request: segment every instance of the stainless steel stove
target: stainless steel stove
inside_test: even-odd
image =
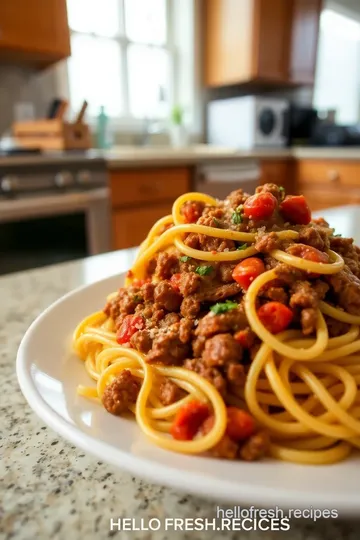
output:
[[[94,154],[83,154],[39,155],[35,154],[0,157],[0,274],[73,259],[105,252],[110,249],[110,220],[109,191],[106,164],[103,158]]]

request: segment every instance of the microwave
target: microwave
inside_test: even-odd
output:
[[[257,96],[244,96],[232,98],[210,101],[207,106],[207,139],[210,144],[223,146],[234,147],[241,149],[248,149],[268,147],[285,147],[288,142],[288,118],[289,104],[288,100]]]

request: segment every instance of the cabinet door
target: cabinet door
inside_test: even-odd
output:
[[[66,0],[6,0],[0,2],[0,54],[8,57],[33,59],[37,63],[49,63],[53,60],[57,60],[70,56],[70,47],[69,30],[67,20]]]
[[[253,70],[256,79],[263,80],[283,82],[288,82],[289,62],[289,45],[291,29],[291,1],[287,0],[255,0],[255,17],[254,24],[255,32],[253,45],[254,49],[254,54],[253,58],[254,64]]]
[[[322,5],[322,0],[292,0],[293,9],[292,18],[292,26],[291,47],[289,67],[289,74],[291,82],[306,84],[313,84],[314,80],[316,63],[320,16]]]
[[[203,2],[204,14],[204,38],[205,68],[205,85],[211,87],[219,87],[243,82],[250,79],[252,75],[253,36],[254,0],[207,0]]]
[[[295,188],[294,173],[294,162],[290,159],[285,160],[274,160],[262,161],[261,166],[261,177],[260,184],[271,183],[276,184],[285,188],[286,193],[293,193]]]
[[[128,248],[138,246],[146,237],[151,228],[157,220],[171,213],[172,203],[151,205],[146,208],[141,208],[121,209],[112,212],[112,245],[114,250]]]
[[[304,195],[312,211],[315,211],[333,207],[360,204],[360,189],[353,189],[339,190],[332,186],[320,188],[306,185],[299,185],[297,191]]]
[[[126,169],[118,171],[111,171],[110,179],[111,185],[111,201],[112,207],[116,207],[141,204],[152,204],[167,200],[173,201],[182,194],[188,192],[190,188],[191,169],[184,167],[174,168]]]

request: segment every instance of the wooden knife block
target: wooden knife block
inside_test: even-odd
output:
[[[12,127],[14,137],[18,145],[25,148],[39,148],[43,150],[74,150],[87,149],[91,148],[91,138],[89,126],[82,122],[76,122],[72,123],[59,119],[49,119],[21,122],[14,123]]]

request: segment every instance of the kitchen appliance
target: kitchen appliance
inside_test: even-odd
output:
[[[360,146],[360,125],[346,126],[342,126],[326,122],[322,122],[317,124],[317,125],[313,132],[310,142],[312,146],[319,146],[324,147],[328,146],[332,147],[341,146]]]
[[[201,165],[197,168],[195,176],[195,191],[202,192],[219,199],[223,199],[232,191],[241,188],[246,192],[250,193],[254,193],[255,189],[259,184],[261,173],[260,165],[258,161],[251,159],[235,160],[228,164],[211,164]]]
[[[101,158],[92,158],[85,155],[71,156],[64,154],[63,157],[55,158],[40,156],[23,156],[0,158],[0,244],[1,248],[0,267],[0,274],[17,271],[102,253],[110,250],[110,210],[108,181],[105,161]]]
[[[319,121],[317,110],[311,107],[298,105],[294,104],[290,104],[287,114],[288,120],[288,146],[297,145],[308,145]]]
[[[210,144],[222,145],[244,149],[250,149],[264,147],[282,147],[286,145],[288,138],[286,113],[289,108],[288,100],[256,96],[244,96],[226,99],[210,101],[207,106],[207,139]]]

